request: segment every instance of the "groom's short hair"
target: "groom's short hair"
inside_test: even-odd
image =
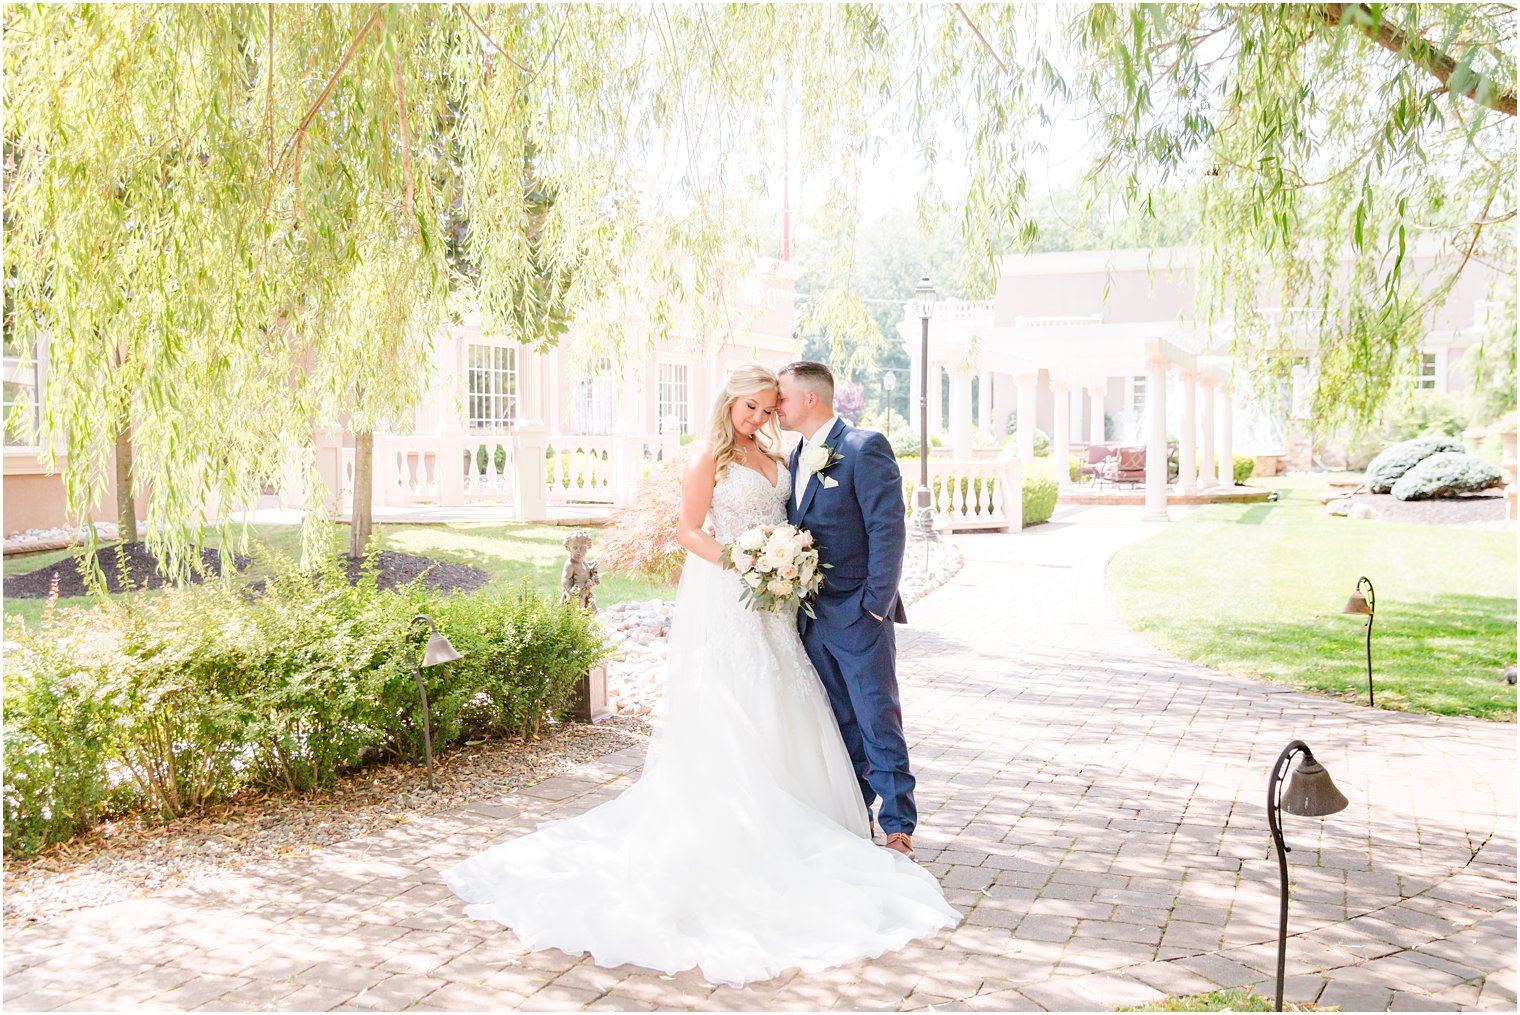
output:
[[[821,400],[831,405],[834,397],[834,381],[832,373],[825,364],[815,361],[799,360],[782,367],[778,372],[778,376],[792,376],[801,387],[817,394]]]

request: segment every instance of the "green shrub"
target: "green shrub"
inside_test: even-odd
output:
[[[69,637],[30,638],[25,625],[18,622],[7,645],[4,684],[5,695],[3,820],[5,854],[27,854],[93,827],[106,813],[111,795],[108,768],[110,733],[114,724],[109,704],[96,695],[88,661],[99,649],[99,638],[86,631]],[[44,620],[52,621],[58,616],[50,610]]]
[[[1235,485],[1242,485],[1253,475],[1255,467],[1255,457],[1235,455],[1232,460],[1232,467],[1233,481]]]
[[[1253,475],[1255,467],[1255,459],[1251,456],[1234,455],[1232,459],[1232,475],[1234,485],[1242,485]],[[1215,464],[1217,473],[1219,463],[1216,457]]]
[[[1022,518],[1024,527],[1048,521],[1054,512],[1058,496],[1058,484],[1053,478],[1026,475],[1023,480],[1022,489]]]
[[[918,434],[909,430],[894,431],[889,440],[893,455],[899,459],[919,456],[920,444]]]
[[[431,703],[435,695],[446,705],[441,710],[457,725],[446,732],[471,736],[512,735],[533,739],[542,734],[548,714],[564,712],[577,680],[607,653],[591,614],[545,600],[525,580],[517,589],[456,598],[441,605],[436,619],[464,658],[426,673]]]
[[[1392,487],[1392,496],[1402,501],[1449,497],[1476,492],[1502,485],[1505,479],[1499,469],[1478,456],[1461,453],[1440,452],[1425,458],[1403,475]]]
[[[1403,475],[1424,459],[1434,454],[1445,452],[1464,452],[1464,447],[1460,442],[1449,437],[1430,436],[1403,441],[1389,447],[1375,457],[1367,467],[1365,476],[1368,487],[1373,493],[1387,493]]]
[[[411,620],[418,611],[432,614],[464,658],[426,671],[437,751],[465,736],[540,734],[550,714],[564,709],[576,680],[606,651],[589,615],[541,598],[529,585],[444,599],[415,586],[379,591],[371,571],[352,586],[335,565],[310,574],[279,570],[259,596],[218,584],[169,591],[157,597],[114,601],[90,611],[49,611],[35,632],[17,625],[7,648],[4,803],[6,853],[26,853],[89,828],[108,810],[132,806],[167,815],[187,813],[246,789],[301,791],[329,785],[368,754],[422,758],[420,705],[412,673],[429,632]]]

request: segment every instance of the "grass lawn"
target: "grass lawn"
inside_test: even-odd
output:
[[[1279,492],[1279,502],[1250,505],[1213,505],[1194,511],[1156,536],[1122,550],[1109,564],[1108,585],[1119,615],[1131,628],[1172,653],[1220,669],[1354,701],[1366,702],[1365,620],[1340,613],[1360,574],[1371,578],[1378,596],[1372,648],[1377,707],[1514,721],[1517,690],[1501,678],[1503,668],[1516,662],[1516,538],[1512,532],[1333,518],[1323,512],[1316,497],[1328,487],[1324,476],[1252,480]]]
[[[493,584],[515,584],[525,577],[546,593],[559,594],[561,570],[567,555],[562,542],[574,529],[562,526],[497,523],[453,523],[436,525],[391,524],[378,527],[381,548],[477,567],[491,575]],[[601,606],[624,601],[673,597],[674,588],[620,575],[605,575],[596,591]],[[287,525],[253,525],[252,539],[293,558],[300,554],[299,527]],[[3,562],[6,577],[34,570],[72,555],[77,549],[8,557]],[[6,598],[4,608],[7,617],[18,616],[35,626],[45,607],[45,600]],[[347,543],[347,524],[335,526],[334,554]],[[59,599],[60,605],[90,605],[89,597]],[[244,577],[255,577],[262,571],[256,564]],[[126,594],[153,595],[155,591]]]

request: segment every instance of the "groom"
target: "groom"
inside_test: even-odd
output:
[[[798,611],[803,644],[826,689],[868,809],[880,797],[879,821],[888,848],[913,858],[912,839],[917,817],[895,670],[895,623],[907,622],[898,591],[906,534],[905,511],[899,467],[887,441],[880,433],[848,426],[833,410],[834,380],[826,365],[802,360],[780,369],[777,411],[782,426],[803,436],[789,461],[794,491],[788,503],[788,522],[812,532],[823,563],[831,565],[814,605],[815,621]]]

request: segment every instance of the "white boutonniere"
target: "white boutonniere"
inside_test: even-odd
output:
[[[806,471],[817,475],[825,481],[825,487],[838,486],[837,481],[829,481],[823,474],[844,458],[832,448],[824,444],[820,444],[804,449],[800,459],[800,465]]]

